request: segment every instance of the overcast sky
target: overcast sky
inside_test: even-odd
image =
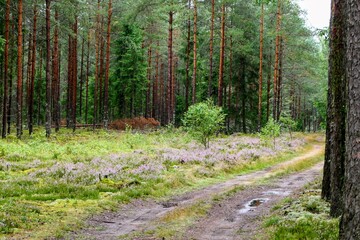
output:
[[[309,25],[315,28],[321,28],[328,27],[329,25],[330,18],[331,0],[297,0],[297,1],[301,8],[307,12],[306,18]]]

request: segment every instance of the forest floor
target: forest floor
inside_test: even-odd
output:
[[[316,159],[323,155],[323,145],[316,144],[304,154],[267,168],[263,170],[237,176],[229,180],[167,199],[157,200],[135,200],[128,204],[124,205],[118,210],[114,212],[107,212],[95,216],[88,220],[86,228],[80,232],[69,235],[67,239],[200,239],[209,239],[213,240],[220,239],[267,239],[263,226],[264,217],[268,216],[275,205],[288,196],[298,192],[307,184],[313,181],[320,176],[323,164],[321,162],[303,169],[301,165],[310,159]]]

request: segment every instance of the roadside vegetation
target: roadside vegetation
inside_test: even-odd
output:
[[[325,240],[334,240],[339,238],[339,218],[330,218],[330,204],[321,199],[321,181],[317,179],[317,181],[307,186],[302,193],[290,197],[274,207],[274,214],[265,221],[265,225],[269,234],[266,239],[278,240],[283,239],[293,240],[300,239]]]
[[[223,180],[234,175],[264,168],[279,162],[284,161],[300,152],[319,139],[320,135],[308,135],[296,134],[292,141],[286,134],[276,139],[276,148],[256,135],[242,135],[220,136],[213,140],[211,145],[206,149],[183,130],[173,128],[144,133],[128,130],[124,132],[106,131],[95,132],[83,130],[74,134],[67,130],[62,130],[50,139],[46,139],[39,130],[32,137],[21,140],[11,136],[1,142],[0,179],[0,238],[13,236],[43,239],[49,236],[61,237],[67,231],[81,227],[84,219],[91,214],[114,209],[121,203],[125,203],[135,198],[152,197],[158,198],[168,196]]]

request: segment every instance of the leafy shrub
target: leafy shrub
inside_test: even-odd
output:
[[[210,139],[213,135],[223,127],[224,122],[225,118],[225,114],[223,113],[221,108],[216,106],[209,100],[208,101],[200,103],[190,106],[188,110],[185,114],[183,120],[182,120],[186,130],[194,137],[198,140],[203,144],[205,148],[208,148]]]
[[[274,150],[276,147],[276,137],[279,137],[280,135],[280,130],[281,128],[279,124],[272,118],[270,118],[266,125],[261,129],[261,137],[266,140],[271,139],[273,139],[273,144]]]
[[[280,122],[282,126],[283,127],[288,129],[290,135],[291,141],[292,139],[292,133],[295,129],[297,124],[290,116],[281,116],[280,118]]]

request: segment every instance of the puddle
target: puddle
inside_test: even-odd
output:
[[[245,207],[239,210],[239,214],[242,214],[253,211],[258,207],[264,203],[270,200],[269,198],[257,198],[259,199],[254,199],[250,201],[243,206]]]
[[[272,189],[274,190],[269,190],[262,193],[265,195],[270,195],[283,196],[287,196],[291,194],[291,191],[286,191],[282,189]]]

